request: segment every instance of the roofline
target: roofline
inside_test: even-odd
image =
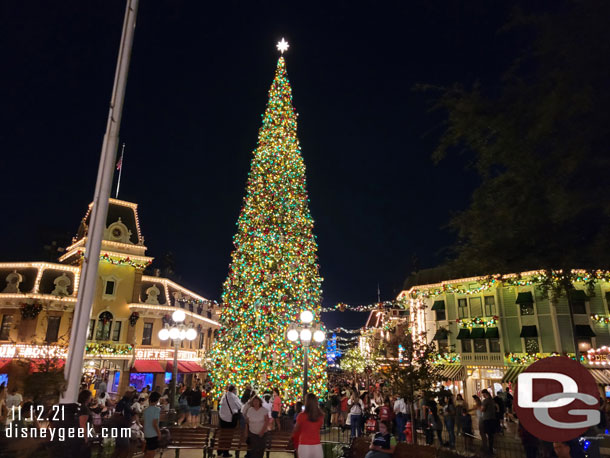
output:
[[[546,270],[544,269],[538,269],[540,270],[535,270],[518,273],[485,275],[463,278],[442,281],[437,283],[420,285],[413,285],[410,289],[401,291],[396,299],[399,299],[412,292],[424,289],[436,288],[451,284],[458,283],[473,282],[494,278],[501,280],[507,278],[524,277],[543,274]],[[570,273],[586,273],[587,269],[572,269]],[[561,273],[561,269],[556,271]]]

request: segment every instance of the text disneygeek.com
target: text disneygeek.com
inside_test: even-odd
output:
[[[66,439],[103,437],[101,438],[131,438],[131,428],[112,428],[102,427],[98,435],[91,425],[86,428],[75,427],[63,428],[60,427],[56,428],[43,429],[22,427],[5,427],[5,437],[9,439],[13,438],[16,439],[47,438],[53,441],[65,441]]]

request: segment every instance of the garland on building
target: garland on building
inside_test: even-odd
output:
[[[347,329],[342,327],[338,327],[336,328],[327,330],[327,332],[332,333],[339,333],[356,334],[360,334],[362,330],[360,328],[356,329]]]
[[[548,357],[562,356],[567,357],[574,359],[576,358],[574,353],[569,353],[565,352],[561,354],[556,352],[550,353],[506,353],[505,356],[506,360],[512,364],[517,365],[528,365],[541,359]],[[581,355],[580,358],[581,363],[586,362],[586,358],[585,355]]]
[[[145,261],[136,261],[132,260],[129,256],[123,257],[112,256],[107,253],[103,253],[105,254],[100,255],[100,261],[107,262],[114,265],[127,265],[142,270],[149,266],[153,262],[149,260]],[[84,257],[84,253],[81,251],[76,252],[81,258]]]
[[[610,324],[610,316],[606,315],[591,314],[591,319],[595,322],[602,324]]]
[[[87,343],[85,349],[87,355],[92,356],[99,356],[122,355],[128,355],[132,354],[133,350],[132,346],[128,344],[98,343]]]
[[[436,364],[460,364],[461,361],[459,353],[438,353],[433,356],[432,361]]]
[[[487,291],[498,284],[505,287],[520,286],[542,285],[559,287],[559,282],[566,277],[561,270],[555,271],[539,271],[524,277],[520,274],[516,275],[512,274],[508,275],[492,275],[473,281],[480,284],[473,288],[465,288],[460,285],[444,284],[439,288],[435,289],[422,290],[416,289],[410,292],[411,299],[436,297],[445,294],[453,294],[472,295]],[[610,271],[602,270],[591,271],[577,270],[573,270],[567,275],[572,282],[584,282],[590,290],[596,281],[610,281]]]
[[[469,320],[467,319],[457,319],[456,322],[459,327],[467,328],[480,327],[496,327],[498,322],[499,316],[494,316],[490,318],[475,317]]]
[[[130,326],[135,326],[139,318],[140,317],[139,312],[133,311],[135,312],[132,312],[128,319],[129,321]]]
[[[20,309],[21,315],[23,319],[35,319],[39,315],[42,310],[43,306],[37,303],[31,304],[23,303],[25,304],[21,304]]]

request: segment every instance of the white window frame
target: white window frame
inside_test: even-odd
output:
[[[102,300],[115,300],[116,296],[121,279],[113,275],[107,276],[102,276]],[[113,294],[106,294],[107,283],[110,281],[114,282],[114,287]]]

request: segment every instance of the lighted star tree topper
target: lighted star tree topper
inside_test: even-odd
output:
[[[238,221],[231,261],[222,296],[221,329],[210,356],[213,363],[212,376],[217,393],[221,393],[225,385],[233,384],[241,391],[248,382],[260,392],[278,387],[284,402],[293,403],[300,399],[303,381],[303,352],[300,345],[287,340],[286,332],[291,322],[298,322],[301,311],[308,310],[314,312],[314,324],[320,321],[321,279],[317,262],[317,245],[313,231],[313,223],[308,206],[304,163],[297,138],[297,115],[292,105],[291,87],[286,72],[285,60],[282,55],[278,61],[274,79],[270,89],[268,102],[258,137],[258,145],[253,154],[244,202]],[[326,358],[324,346],[309,348],[309,390],[319,396],[326,394]],[[276,46],[282,53],[288,49],[288,43],[283,40]]]

